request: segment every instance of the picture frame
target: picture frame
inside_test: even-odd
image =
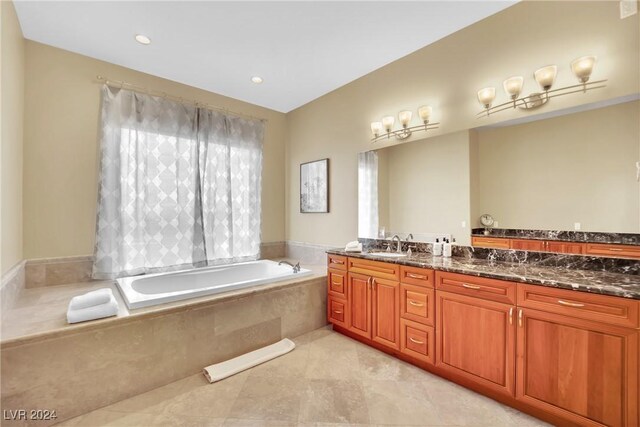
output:
[[[318,160],[300,164],[300,213],[329,213],[329,158]]]

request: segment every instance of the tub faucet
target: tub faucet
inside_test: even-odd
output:
[[[397,253],[401,253],[402,252],[401,247],[401,241],[400,237],[396,234],[391,238],[392,243],[393,241],[393,240],[397,239],[397,247],[396,251]]]
[[[283,264],[286,264],[292,267],[293,269],[293,273],[298,273],[300,270],[301,269],[299,261],[298,263],[294,265],[292,263],[283,260],[278,263],[279,266]]]

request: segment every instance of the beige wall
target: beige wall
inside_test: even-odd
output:
[[[462,221],[469,225],[470,202],[469,159],[469,131],[462,131],[425,140],[399,145],[378,151],[388,160],[380,168],[381,176],[387,176],[379,180],[380,192],[388,199],[388,218],[386,223],[380,222],[388,231],[408,233],[440,233],[453,235],[459,244],[469,244],[469,229],[461,226]]]
[[[24,48],[25,44],[12,1],[1,1],[0,5],[1,23],[1,64],[0,68],[1,114],[1,168],[0,209],[1,223],[0,238],[1,242],[0,273],[4,273],[23,259],[23,125],[24,103]]]
[[[621,232],[640,233],[640,201],[635,163],[640,160],[640,102],[635,101],[618,105],[525,124],[480,131],[477,143],[478,191],[476,212],[490,213],[502,228],[550,229],[573,230],[575,222],[580,222],[583,231]]]
[[[193,99],[263,118],[268,119],[264,143],[262,242],[284,241],[284,173],[285,115],[274,111],[205,91],[52,47],[28,41],[26,47],[25,148],[24,200],[25,258],[33,258],[83,255],[93,253],[97,196],[98,133],[100,85],[95,81],[98,74],[116,80],[122,80],[188,99]]]
[[[480,126],[640,92],[640,59],[639,14],[620,21],[618,2],[522,2],[388,65],[287,114],[288,125],[287,170],[287,239],[322,244],[340,245],[355,239],[357,231],[357,153],[394,144],[390,142],[370,143],[369,122],[404,109],[415,110],[419,105],[430,104],[434,107],[434,119],[441,122],[440,129],[429,133],[434,136],[470,129]],[[609,78],[607,88],[557,99],[536,112],[509,111],[482,119],[474,118],[479,109],[476,97],[477,90],[490,85],[498,87],[499,101],[505,100],[501,88],[502,80],[512,75],[526,75],[525,90],[532,91],[535,85],[530,74],[539,67],[553,62],[559,66],[557,85],[574,84],[575,80],[569,69],[570,60],[585,54],[595,54],[600,58],[592,78]],[[331,162],[331,212],[327,214],[300,214],[298,209],[299,197],[299,163],[329,157]]]

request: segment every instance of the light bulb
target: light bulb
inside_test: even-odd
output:
[[[534,72],[534,77],[535,79],[544,91],[548,91],[554,84],[557,73],[557,65],[550,65],[541,68]]]
[[[371,125],[371,130],[374,136],[376,137],[382,132],[383,128],[383,126],[381,122],[372,122]]]
[[[398,117],[400,122],[402,126],[406,128],[410,122],[412,117],[412,112],[407,110],[406,111],[402,111],[398,113]]]
[[[585,56],[576,59],[571,62],[571,67],[572,71],[576,76],[580,82],[585,83],[589,80],[591,74],[596,60],[596,56]]]
[[[495,98],[495,88],[493,87],[488,87],[480,90],[477,94],[478,100],[486,109],[490,108],[492,103]]]
[[[420,106],[418,110],[419,115],[421,120],[426,124],[429,122],[430,117],[432,113],[432,107],[428,106]]]
[[[382,118],[382,123],[384,127],[387,132],[390,132],[393,125],[395,121],[395,118],[392,116],[387,116]]]
[[[505,91],[513,100],[517,99],[521,92],[523,87],[524,80],[522,76],[515,76],[507,79],[503,82],[503,86]]]

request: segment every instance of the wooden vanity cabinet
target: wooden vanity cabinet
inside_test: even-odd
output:
[[[533,251],[546,251],[547,249],[544,241],[539,240],[523,239],[510,239],[510,249],[518,250]]]
[[[348,257],[344,259],[332,257],[329,262],[327,315],[336,330],[458,383],[558,425],[603,426],[621,427],[639,425],[640,301],[631,299],[525,284],[455,273],[444,272]]]
[[[486,237],[472,236],[472,246],[485,248],[504,249],[510,249],[510,240],[504,238]]]

